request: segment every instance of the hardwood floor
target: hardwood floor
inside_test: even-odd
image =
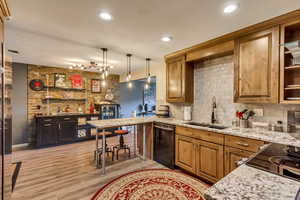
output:
[[[111,166],[112,162],[108,163],[107,174],[103,176],[101,173],[100,169],[96,169],[93,160],[93,152],[95,148],[95,140],[71,144],[48,148],[31,150],[25,150],[13,152],[13,162],[22,161],[22,166],[12,196],[12,200],[86,200],[90,199],[94,193],[111,180],[125,173],[139,169],[152,168],[164,168],[161,165],[151,160],[143,161],[138,158],[132,158],[128,160],[127,155],[120,156],[120,161]],[[113,145],[117,143],[118,137],[108,138],[108,145]],[[125,138],[125,143],[131,144],[132,135],[127,135]]]

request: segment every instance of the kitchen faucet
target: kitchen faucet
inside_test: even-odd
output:
[[[211,122],[212,124],[217,122],[216,115],[216,110],[217,106],[216,102],[216,98],[217,97],[213,96],[212,101],[212,107]]]

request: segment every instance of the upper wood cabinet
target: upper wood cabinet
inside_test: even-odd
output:
[[[169,102],[188,103],[192,103],[193,101],[193,81],[194,77],[193,66],[186,64],[185,56],[182,56],[178,57],[166,60],[167,80],[167,101]]]
[[[235,79],[234,84],[234,102],[241,103],[278,103],[279,97],[279,26],[267,30],[248,35],[235,40],[235,60],[234,75]]]

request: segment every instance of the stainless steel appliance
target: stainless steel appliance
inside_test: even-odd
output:
[[[167,124],[161,123],[155,123],[154,126],[154,160],[168,167],[169,168],[174,169],[175,165],[175,126]]]
[[[271,145],[267,147],[261,152],[249,161],[248,160],[247,165],[270,172],[276,174],[292,179],[299,181],[300,181],[300,148],[296,147],[279,144],[271,144]]]

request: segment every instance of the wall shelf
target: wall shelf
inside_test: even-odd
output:
[[[43,104],[44,103],[47,103],[48,101],[52,103],[55,102],[64,102],[68,101],[73,102],[71,101],[76,102],[84,102],[87,100],[85,99],[69,99],[55,98],[44,98],[46,99],[42,99]]]
[[[43,90],[48,90],[46,89],[52,90],[56,90],[69,91],[84,92],[85,92],[85,89],[70,88],[64,88],[56,87],[48,86],[50,87],[47,86],[43,88],[45,89]]]

